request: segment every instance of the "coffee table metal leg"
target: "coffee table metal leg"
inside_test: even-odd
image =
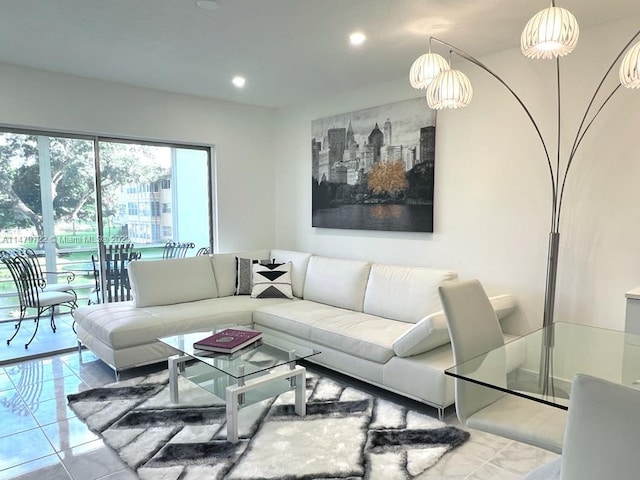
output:
[[[179,355],[174,355],[169,357],[168,358],[169,386],[170,401],[173,403],[179,403],[178,380],[179,372],[184,370],[184,362],[191,357]]]
[[[225,400],[226,406],[226,419],[227,441],[231,443],[238,443],[238,392],[229,387],[228,387],[225,394],[226,396]]]
[[[271,372],[268,374],[255,379],[247,380],[242,379],[242,386],[240,381],[235,385],[227,386],[225,393],[227,432],[227,441],[233,443],[237,443],[239,439],[238,432],[238,420],[239,398],[247,392],[276,381],[289,381],[294,378],[295,386],[295,413],[301,416],[306,416],[306,370],[304,367],[297,365],[293,369],[289,369]]]
[[[295,380],[295,411],[297,415],[302,416],[306,416],[306,370],[304,367],[298,366],[296,370],[298,373],[293,377]]]

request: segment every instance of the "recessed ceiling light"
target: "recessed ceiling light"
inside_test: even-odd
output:
[[[236,76],[232,79],[232,83],[237,87],[240,88],[244,87],[246,81],[245,78],[244,78],[240,76]]]
[[[362,44],[366,40],[366,36],[363,33],[359,32],[355,32],[351,34],[350,33],[349,40],[352,45],[358,45]]]
[[[214,10],[218,8],[219,6],[219,1],[217,0],[197,0],[196,5],[201,8],[207,10]]]

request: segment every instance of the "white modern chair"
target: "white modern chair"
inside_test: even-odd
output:
[[[561,453],[566,417],[566,412],[562,410],[530,400],[456,378],[455,383],[455,403],[457,415],[462,424],[472,428],[484,431],[549,450],[557,453]],[[476,280],[460,282],[453,282],[438,287],[449,330],[455,364],[460,364],[504,345],[504,337],[496,315],[480,282]],[[483,362],[491,362],[491,365],[482,365],[485,371],[489,370],[493,378],[487,379],[498,385],[506,385],[506,360],[503,355],[493,355],[485,358]]]
[[[553,479],[570,480],[636,479],[640,477],[640,456],[637,449],[640,444],[640,416],[638,412],[640,405],[640,391],[578,373],[573,380],[562,457],[534,471],[525,478],[529,480],[549,480]]]

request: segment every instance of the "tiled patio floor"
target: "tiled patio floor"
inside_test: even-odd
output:
[[[56,315],[57,329],[55,333],[51,330],[48,318],[42,319],[36,336],[27,350],[24,346],[31,336],[35,327],[35,323],[32,319],[24,321],[17,336],[12,341],[8,346],[5,341],[15,332],[15,322],[6,322],[0,323],[0,365],[27,359],[58,351],[62,351],[77,348],[76,336],[72,328],[73,319],[70,314]]]

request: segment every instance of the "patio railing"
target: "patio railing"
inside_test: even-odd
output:
[[[58,249],[57,271],[63,271],[67,270],[76,274],[72,285],[78,296],[78,306],[86,305],[89,297],[95,288],[95,278],[91,259],[91,255],[97,253],[95,248],[76,248],[72,249]],[[19,317],[19,302],[14,282],[6,266],[0,263],[0,323],[13,321]],[[142,259],[162,259],[163,244],[135,247],[136,251],[142,252]],[[40,259],[44,270],[44,256]],[[61,277],[58,281],[65,281]]]

